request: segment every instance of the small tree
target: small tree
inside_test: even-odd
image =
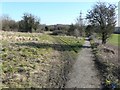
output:
[[[116,19],[115,14],[115,10],[116,6],[112,4],[108,4],[101,2],[100,2],[96,4],[91,11],[89,11],[86,18],[88,19],[92,26],[93,25],[97,27],[97,31],[98,29],[100,34],[101,34],[102,40],[102,44],[105,44],[107,39],[111,34],[111,32],[112,34],[115,26],[116,21],[115,17]]]
[[[93,31],[93,26],[91,25],[87,25],[85,31],[86,35],[88,36],[92,35]]]
[[[74,30],[76,29],[75,25],[71,24],[68,30],[68,35],[70,35],[74,36]]]
[[[80,33],[78,29],[75,29],[74,32],[75,37],[78,38],[80,35]]]
[[[45,31],[49,31],[49,29],[46,25],[45,27]]]
[[[37,29],[39,24],[40,24],[40,20],[36,17],[31,14],[25,13],[23,17],[23,20],[19,21],[19,27],[20,31],[27,32],[32,32],[32,29],[36,30]]]

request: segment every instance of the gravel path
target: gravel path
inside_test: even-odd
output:
[[[69,80],[67,82],[65,88],[99,88],[100,86],[100,81],[99,77],[98,72],[94,65],[93,57],[90,46],[90,42],[86,40],[84,46],[83,44],[83,48],[80,52],[77,60],[73,66],[73,69],[68,75]]]

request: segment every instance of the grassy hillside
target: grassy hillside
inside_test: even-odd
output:
[[[109,42],[109,43],[117,46],[120,46],[120,42],[119,44],[120,40],[120,34],[114,34],[110,37]]]
[[[0,86],[3,87],[15,87],[13,88],[20,87],[40,87],[38,88],[45,87],[62,87],[63,83],[65,79],[66,72],[71,68],[72,63],[76,62],[75,61],[76,56],[82,45],[84,41],[83,39],[77,39],[73,37],[63,36],[52,36],[45,34],[32,33],[6,32],[2,32],[1,30],[0,37],[0,41],[2,45],[0,56],[2,57],[2,61],[3,61],[0,66],[2,70],[2,74],[1,72],[3,82],[2,80],[3,85]]]

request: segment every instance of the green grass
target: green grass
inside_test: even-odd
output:
[[[108,42],[113,45],[118,46],[120,46],[120,34],[112,34],[112,36],[110,37]]]
[[[84,41],[84,39],[78,40],[80,39],[74,38],[70,38],[64,37],[60,37],[60,39],[64,44],[69,46],[74,52],[78,53],[80,51],[78,50],[82,48],[81,47]]]
[[[2,45],[2,53],[0,53],[0,57],[2,57],[3,62],[1,66],[0,64],[0,68],[2,68],[2,71],[3,87],[12,87],[16,88],[21,87],[27,87],[27,88],[32,86],[35,87],[47,87],[46,85],[47,83],[45,82],[49,76],[49,71],[53,67],[53,63],[55,67],[56,66],[62,66],[63,68],[61,57],[64,56],[67,60],[69,55],[65,55],[66,53],[71,55],[71,57],[74,57],[78,52],[81,48],[82,45],[84,41],[73,37],[55,36],[45,35],[47,34],[29,33],[11,32],[1,32],[0,35],[5,38],[0,39],[0,41]],[[34,73],[38,73],[36,74],[39,75],[39,82],[37,82],[37,75],[35,78],[34,74],[35,75]],[[61,53],[64,55],[60,55],[56,53],[56,51]],[[30,41],[29,39],[30,37]],[[55,62],[56,64],[54,64]],[[60,46],[62,47],[59,47]]]

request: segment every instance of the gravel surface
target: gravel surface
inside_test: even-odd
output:
[[[68,74],[68,78],[69,78],[66,84],[65,88],[99,88],[100,86],[100,79],[98,74],[98,70],[95,68],[93,55],[91,51],[90,44],[90,42],[86,40],[84,46],[83,44],[83,49],[81,50],[77,59],[77,60],[73,66],[73,67],[72,71]]]

